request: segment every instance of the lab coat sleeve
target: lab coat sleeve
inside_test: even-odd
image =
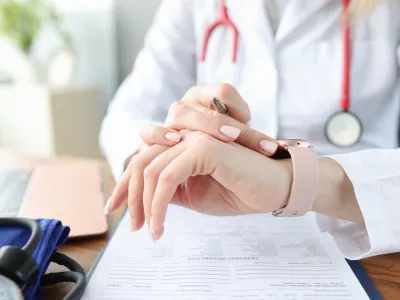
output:
[[[132,72],[121,85],[110,104],[102,124],[100,135],[100,146],[103,153],[111,167],[114,176],[117,180],[122,173],[125,160],[141,147],[140,131],[143,125],[150,123],[155,124],[163,124],[169,108],[173,101],[179,100],[191,86],[195,85],[195,59],[192,8],[192,0],[163,0],[155,16],[154,22],[147,33],[143,48],[138,55]]]
[[[388,150],[380,149],[365,150],[348,154],[334,155],[329,157],[339,163],[345,171],[353,184],[356,196],[366,224],[361,224],[337,219],[322,215],[317,215],[317,224],[322,232],[328,232],[334,239],[337,245],[347,259],[359,259],[377,255],[396,252],[400,252],[400,148]]]

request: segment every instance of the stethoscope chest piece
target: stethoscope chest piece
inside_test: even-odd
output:
[[[0,276],[0,300],[23,300],[23,296],[18,286],[12,281],[5,277],[1,275]]]
[[[363,128],[361,120],[358,116],[350,111],[350,102],[351,98],[350,87],[351,84],[350,79],[351,75],[350,70],[351,60],[351,43],[350,20],[348,10],[351,0],[343,0],[342,16],[343,24],[344,57],[343,66],[343,79],[341,103],[341,110],[330,117],[327,121],[325,127],[325,133],[327,140],[335,146],[341,148],[351,147],[357,144],[361,139],[363,132]]]
[[[348,111],[340,111],[331,116],[328,120],[325,127],[325,134],[327,139],[334,145],[341,148],[350,147],[356,145],[359,141],[362,135],[363,129],[361,120],[354,114]]]

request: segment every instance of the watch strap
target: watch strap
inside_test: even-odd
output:
[[[313,204],[318,190],[319,178],[318,161],[316,155],[312,149],[308,147],[303,147],[289,146],[288,151],[291,157],[293,168],[293,179],[288,199],[285,205],[279,209],[273,212],[274,216],[288,217],[293,216],[301,216],[312,210]]]

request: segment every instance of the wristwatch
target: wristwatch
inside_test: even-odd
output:
[[[288,198],[285,204],[280,208],[274,211],[273,215],[277,217],[287,217],[302,216],[312,210],[313,204],[318,190],[319,180],[318,160],[311,143],[304,140],[280,140],[279,143],[287,146],[287,150],[279,149],[272,158],[277,159],[291,159],[293,166],[293,180]]]

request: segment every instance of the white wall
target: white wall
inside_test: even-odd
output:
[[[155,12],[162,0],[53,0],[59,10],[65,14],[68,27],[71,31],[78,48],[79,60],[78,68],[75,78],[76,83],[100,86],[104,91],[104,106],[106,107],[121,82],[131,71],[137,54],[143,46],[143,40],[148,29],[153,20]]]
[[[114,0],[115,2],[116,19],[117,39],[118,43],[119,79],[121,81],[131,72],[136,55],[143,45],[143,39],[148,28],[153,20],[154,14],[161,1],[162,0]]]
[[[161,0],[53,0],[57,8],[65,18],[67,29],[71,32],[76,48],[78,57],[77,68],[74,78],[74,83],[80,85],[98,86],[103,91],[102,95],[104,110],[114,95],[116,90],[121,82],[131,71],[137,54],[142,47],[145,35],[153,19]],[[50,28],[46,28],[37,39],[33,51],[33,57],[38,61],[38,65],[44,70],[48,65],[51,56],[61,44],[57,34]]]
[[[119,84],[116,29],[114,0],[53,0],[57,8],[62,14],[65,20],[66,26],[71,34],[74,41],[77,53],[77,67],[73,82],[80,85],[100,87],[102,91],[103,109],[104,112],[109,101],[113,96]],[[49,28],[44,31],[36,42],[37,47],[33,50],[37,55],[36,59],[40,61],[43,66],[48,62],[48,58],[51,54],[60,44],[57,35]],[[146,0],[140,0],[141,3]]]
[[[153,20],[155,12],[162,0],[53,0],[59,9],[66,14],[66,20],[71,30],[79,48],[81,65],[79,63],[76,81],[80,83],[100,85],[104,90],[104,107],[108,104],[122,80],[131,72],[136,56],[142,47],[145,35]]]

